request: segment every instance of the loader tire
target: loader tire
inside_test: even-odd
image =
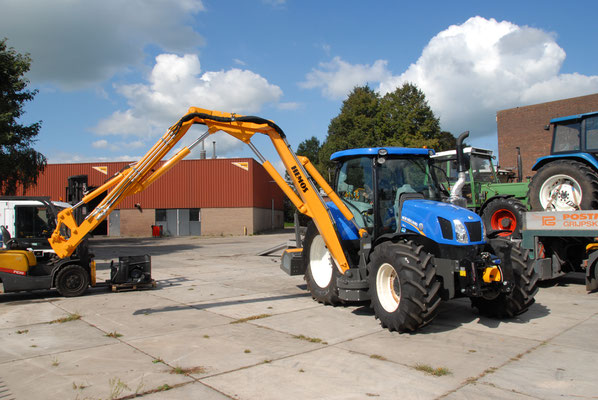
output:
[[[370,295],[376,318],[380,320],[382,326],[392,331],[405,332],[415,331],[431,322],[435,316],[441,300],[440,295],[441,283],[437,280],[433,256],[425,251],[421,245],[417,245],[410,241],[404,241],[398,243],[386,242],[379,244],[372,252],[368,266]]]
[[[512,318],[526,311],[535,301],[534,297],[538,289],[537,285],[539,277],[535,271],[532,263],[529,258],[529,250],[521,248],[520,243],[513,241],[509,241],[509,243],[499,247],[511,246],[510,255],[510,261],[512,266],[514,283],[515,285],[510,293],[501,293],[497,297],[490,299],[479,297],[471,298],[472,306],[478,309],[479,313],[482,315],[494,318]],[[493,250],[497,254],[496,245]],[[505,239],[496,239],[505,241]]]
[[[557,160],[544,165],[536,173],[532,178],[529,186],[528,195],[529,203],[532,211],[557,211],[590,210],[598,208],[598,173],[583,163],[571,160]]]
[[[64,267],[56,274],[56,288],[61,295],[65,297],[74,297],[82,295],[87,289],[90,280],[89,275],[85,269],[79,265],[73,264]]]
[[[308,223],[304,241],[303,256],[303,260],[305,268],[305,281],[313,299],[323,304],[334,305],[341,303],[338,294],[337,278],[341,275],[333,261],[332,257],[327,248],[323,238],[312,221]]]

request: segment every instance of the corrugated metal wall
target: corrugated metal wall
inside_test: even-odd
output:
[[[284,194],[260,164],[252,158],[239,158],[237,159],[220,159],[186,160],[182,161],[161,177],[145,191],[125,199],[118,208],[122,209],[133,208],[135,203],[140,203],[143,208],[198,208],[211,207],[215,208],[248,207],[271,208],[273,198],[275,209],[282,210]],[[119,171],[127,167],[131,163],[123,162],[100,162],[96,163],[60,164],[49,164],[43,174],[39,177],[37,186],[26,191],[27,196],[50,196],[53,200],[66,199],[67,178],[76,175],[88,175],[88,185],[98,187]],[[100,172],[105,167],[107,174]]]

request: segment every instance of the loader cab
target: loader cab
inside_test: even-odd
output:
[[[22,249],[31,249],[34,253],[38,261],[46,260],[54,254],[54,252],[49,244],[48,239],[56,225],[56,214],[69,205],[61,202],[52,202],[49,198],[43,197],[28,197],[4,196],[0,198],[0,225],[5,226],[11,237]]]
[[[400,228],[400,207],[401,198],[409,197],[440,201],[443,192],[436,177],[430,161],[430,154],[434,151],[426,149],[398,148],[366,148],[341,151],[332,155],[331,159],[337,162],[334,189],[352,213],[358,225],[366,230],[375,237],[389,233],[396,233]]]
[[[583,114],[553,119],[549,122],[553,127],[553,137],[552,141],[551,154],[582,153],[587,153],[592,154],[595,158],[598,153],[598,111],[591,113]]]

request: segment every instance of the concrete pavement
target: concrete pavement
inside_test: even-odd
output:
[[[258,252],[292,238],[291,233],[244,237],[113,239],[91,240],[91,246],[99,262],[99,279],[108,279],[108,263],[120,255],[151,254],[152,273],[159,286],[153,290],[113,293],[97,288],[78,298],[64,298],[52,291],[0,295],[0,399],[108,399],[140,397],[146,399],[397,399],[531,399],[598,398],[596,371],[598,324],[598,293],[586,294],[582,275],[568,276],[558,284],[542,286],[530,311],[513,320],[499,321],[477,316],[466,298],[444,303],[436,320],[416,334],[397,334],[382,329],[369,308],[358,305],[342,307],[323,306],[312,300],[301,277],[288,277],[279,268],[279,258],[255,256]]]

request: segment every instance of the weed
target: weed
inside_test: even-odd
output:
[[[294,335],[296,336],[292,336],[296,339],[303,340],[313,343],[319,343],[325,345],[329,344],[328,343],[319,338],[316,338],[308,337],[304,335]]]
[[[29,332],[29,330],[27,329],[23,330],[19,330],[15,332],[18,334],[25,334]]]
[[[57,367],[60,363],[56,357],[52,357],[51,359],[52,363],[50,364],[54,367]]]
[[[306,371],[303,369],[299,369],[300,374],[301,373],[304,373]]]
[[[474,353],[477,351],[473,349],[471,349],[467,351],[470,353]]]
[[[207,371],[205,367],[200,366],[188,368],[183,368],[179,366],[173,368],[173,370],[169,373],[174,374],[180,374],[184,375],[197,374],[205,374]]]
[[[125,383],[120,380],[120,378],[113,378],[109,380],[110,387],[111,385],[111,390],[110,399],[115,399],[119,398],[123,391],[126,390],[131,390]]]
[[[165,384],[163,385],[158,387],[157,390],[158,391],[166,391],[172,389],[172,387],[167,384]]]
[[[260,314],[258,315],[251,316],[249,317],[243,318],[230,322],[232,324],[242,323],[254,320],[266,318],[271,316],[271,314]]]
[[[207,335],[203,335],[203,338],[207,338],[206,339],[210,338],[210,336],[206,334]]]
[[[114,331],[112,332],[111,332],[105,335],[105,336],[114,338],[118,338],[123,336],[123,335],[115,331]]]
[[[160,363],[164,363],[164,362],[161,358],[157,358],[157,359],[152,360],[152,363],[156,364]]]
[[[250,349],[246,349],[245,348],[244,353],[248,354],[252,352],[251,351]]]
[[[262,362],[263,364],[267,364],[271,363],[271,360],[267,359]]]
[[[387,361],[387,359],[383,356],[375,354],[372,354],[371,356],[370,354],[370,358],[384,361]]]
[[[49,324],[59,323],[63,323],[67,322],[81,319],[81,315],[75,313],[73,314],[69,314],[68,316],[54,320],[49,322]]]
[[[452,374],[452,372],[447,368],[442,367],[434,368],[432,366],[425,364],[416,364],[413,368],[419,371],[424,372],[430,375],[437,376],[442,376]]]
[[[32,345],[29,346],[33,348],[39,347],[37,345],[34,344]]]
[[[74,381],[72,385],[74,391],[75,390],[82,390],[90,386],[87,384],[76,384]]]

